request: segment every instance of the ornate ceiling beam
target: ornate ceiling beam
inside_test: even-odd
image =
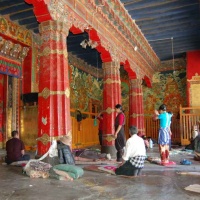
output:
[[[34,12],[39,22],[51,19],[64,22],[70,29],[73,25],[83,31],[83,33],[86,29],[89,33],[90,30],[96,30],[99,40],[99,46],[96,48],[99,52],[98,48],[104,48],[103,52],[109,52],[113,60],[117,59],[121,62],[125,63],[126,60],[128,60],[130,64],[131,69],[136,72],[137,76],[148,76],[150,79],[157,68],[160,62],[160,61],[151,47],[143,35],[140,30],[131,18],[119,0],[110,0],[106,1],[102,0],[97,1],[93,0],[46,0],[25,0],[26,2],[34,5]],[[137,51],[133,49],[137,46]],[[102,62],[106,62],[105,58]],[[49,15],[47,12],[48,9]]]

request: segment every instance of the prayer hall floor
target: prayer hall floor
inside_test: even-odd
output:
[[[196,184],[200,185],[200,175],[182,175],[177,172],[200,172],[200,162],[193,160],[193,154],[173,150],[171,153],[170,160],[175,161],[178,165],[171,167],[167,167],[161,166],[147,162],[145,162],[145,166],[143,170],[143,176],[134,178],[125,178],[105,173],[101,173],[88,171],[84,171],[84,175],[80,179],[72,181],[61,181],[53,179],[44,179],[40,178],[36,179],[32,179],[22,173],[22,167],[8,166],[0,164],[0,200],[108,200],[112,199],[119,200],[130,200],[134,199],[141,200],[169,200],[173,199],[190,200],[200,200],[200,193],[196,192],[186,191],[184,188],[190,185]],[[159,155],[157,145],[154,148],[147,151],[147,156],[158,157]],[[187,159],[193,162],[191,165],[180,165],[181,159]],[[5,154],[5,150],[0,150],[0,154],[1,158]]]

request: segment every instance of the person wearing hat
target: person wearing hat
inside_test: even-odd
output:
[[[114,135],[115,139],[115,147],[117,151],[117,162],[122,162],[123,149],[124,149],[126,141],[125,136],[124,130],[125,120],[125,116],[123,112],[122,107],[120,104],[118,104],[115,106],[115,110],[117,113],[117,115],[115,119],[115,131]]]
[[[61,137],[59,141],[58,140],[57,145],[59,161],[60,164],[64,164],[75,165],[75,161],[70,147],[71,147],[71,137],[66,135],[62,137]]]

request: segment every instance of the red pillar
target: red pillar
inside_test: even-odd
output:
[[[110,153],[111,155],[115,155],[115,151],[114,141],[111,135],[114,134],[114,123],[116,115],[115,110],[115,105],[117,104],[121,104],[121,88],[120,73],[119,69],[120,67],[120,63],[118,62],[106,62],[108,63],[103,63],[103,71],[104,75],[103,80],[104,78],[103,97],[103,107],[106,112],[104,114],[103,129],[103,138],[102,153]]]
[[[129,106],[129,122],[130,126],[132,125],[137,127],[140,132],[144,134],[145,134],[144,123],[144,116],[143,99],[142,84],[142,80],[138,79],[130,79],[130,83]]]
[[[4,101],[4,75],[2,74],[0,74],[0,95],[1,93],[0,98],[0,148],[3,148],[3,117]]]
[[[41,49],[40,68],[39,83],[39,87],[38,110],[39,114],[38,121],[38,137],[39,135],[38,144],[38,155],[44,154],[48,149],[51,141],[59,136],[64,135],[71,135],[71,129],[70,106],[70,90],[68,72],[68,56],[66,44],[66,38],[68,34],[68,30],[67,26],[60,22],[49,21],[41,23],[40,27],[40,31],[42,40]]]

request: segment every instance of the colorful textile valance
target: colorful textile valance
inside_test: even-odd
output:
[[[18,77],[18,78],[21,77],[22,73],[21,65],[20,63],[16,63],[12,61],[2,60],[4,59],[0,58],[0,73],[6,74],[11,76]]]

